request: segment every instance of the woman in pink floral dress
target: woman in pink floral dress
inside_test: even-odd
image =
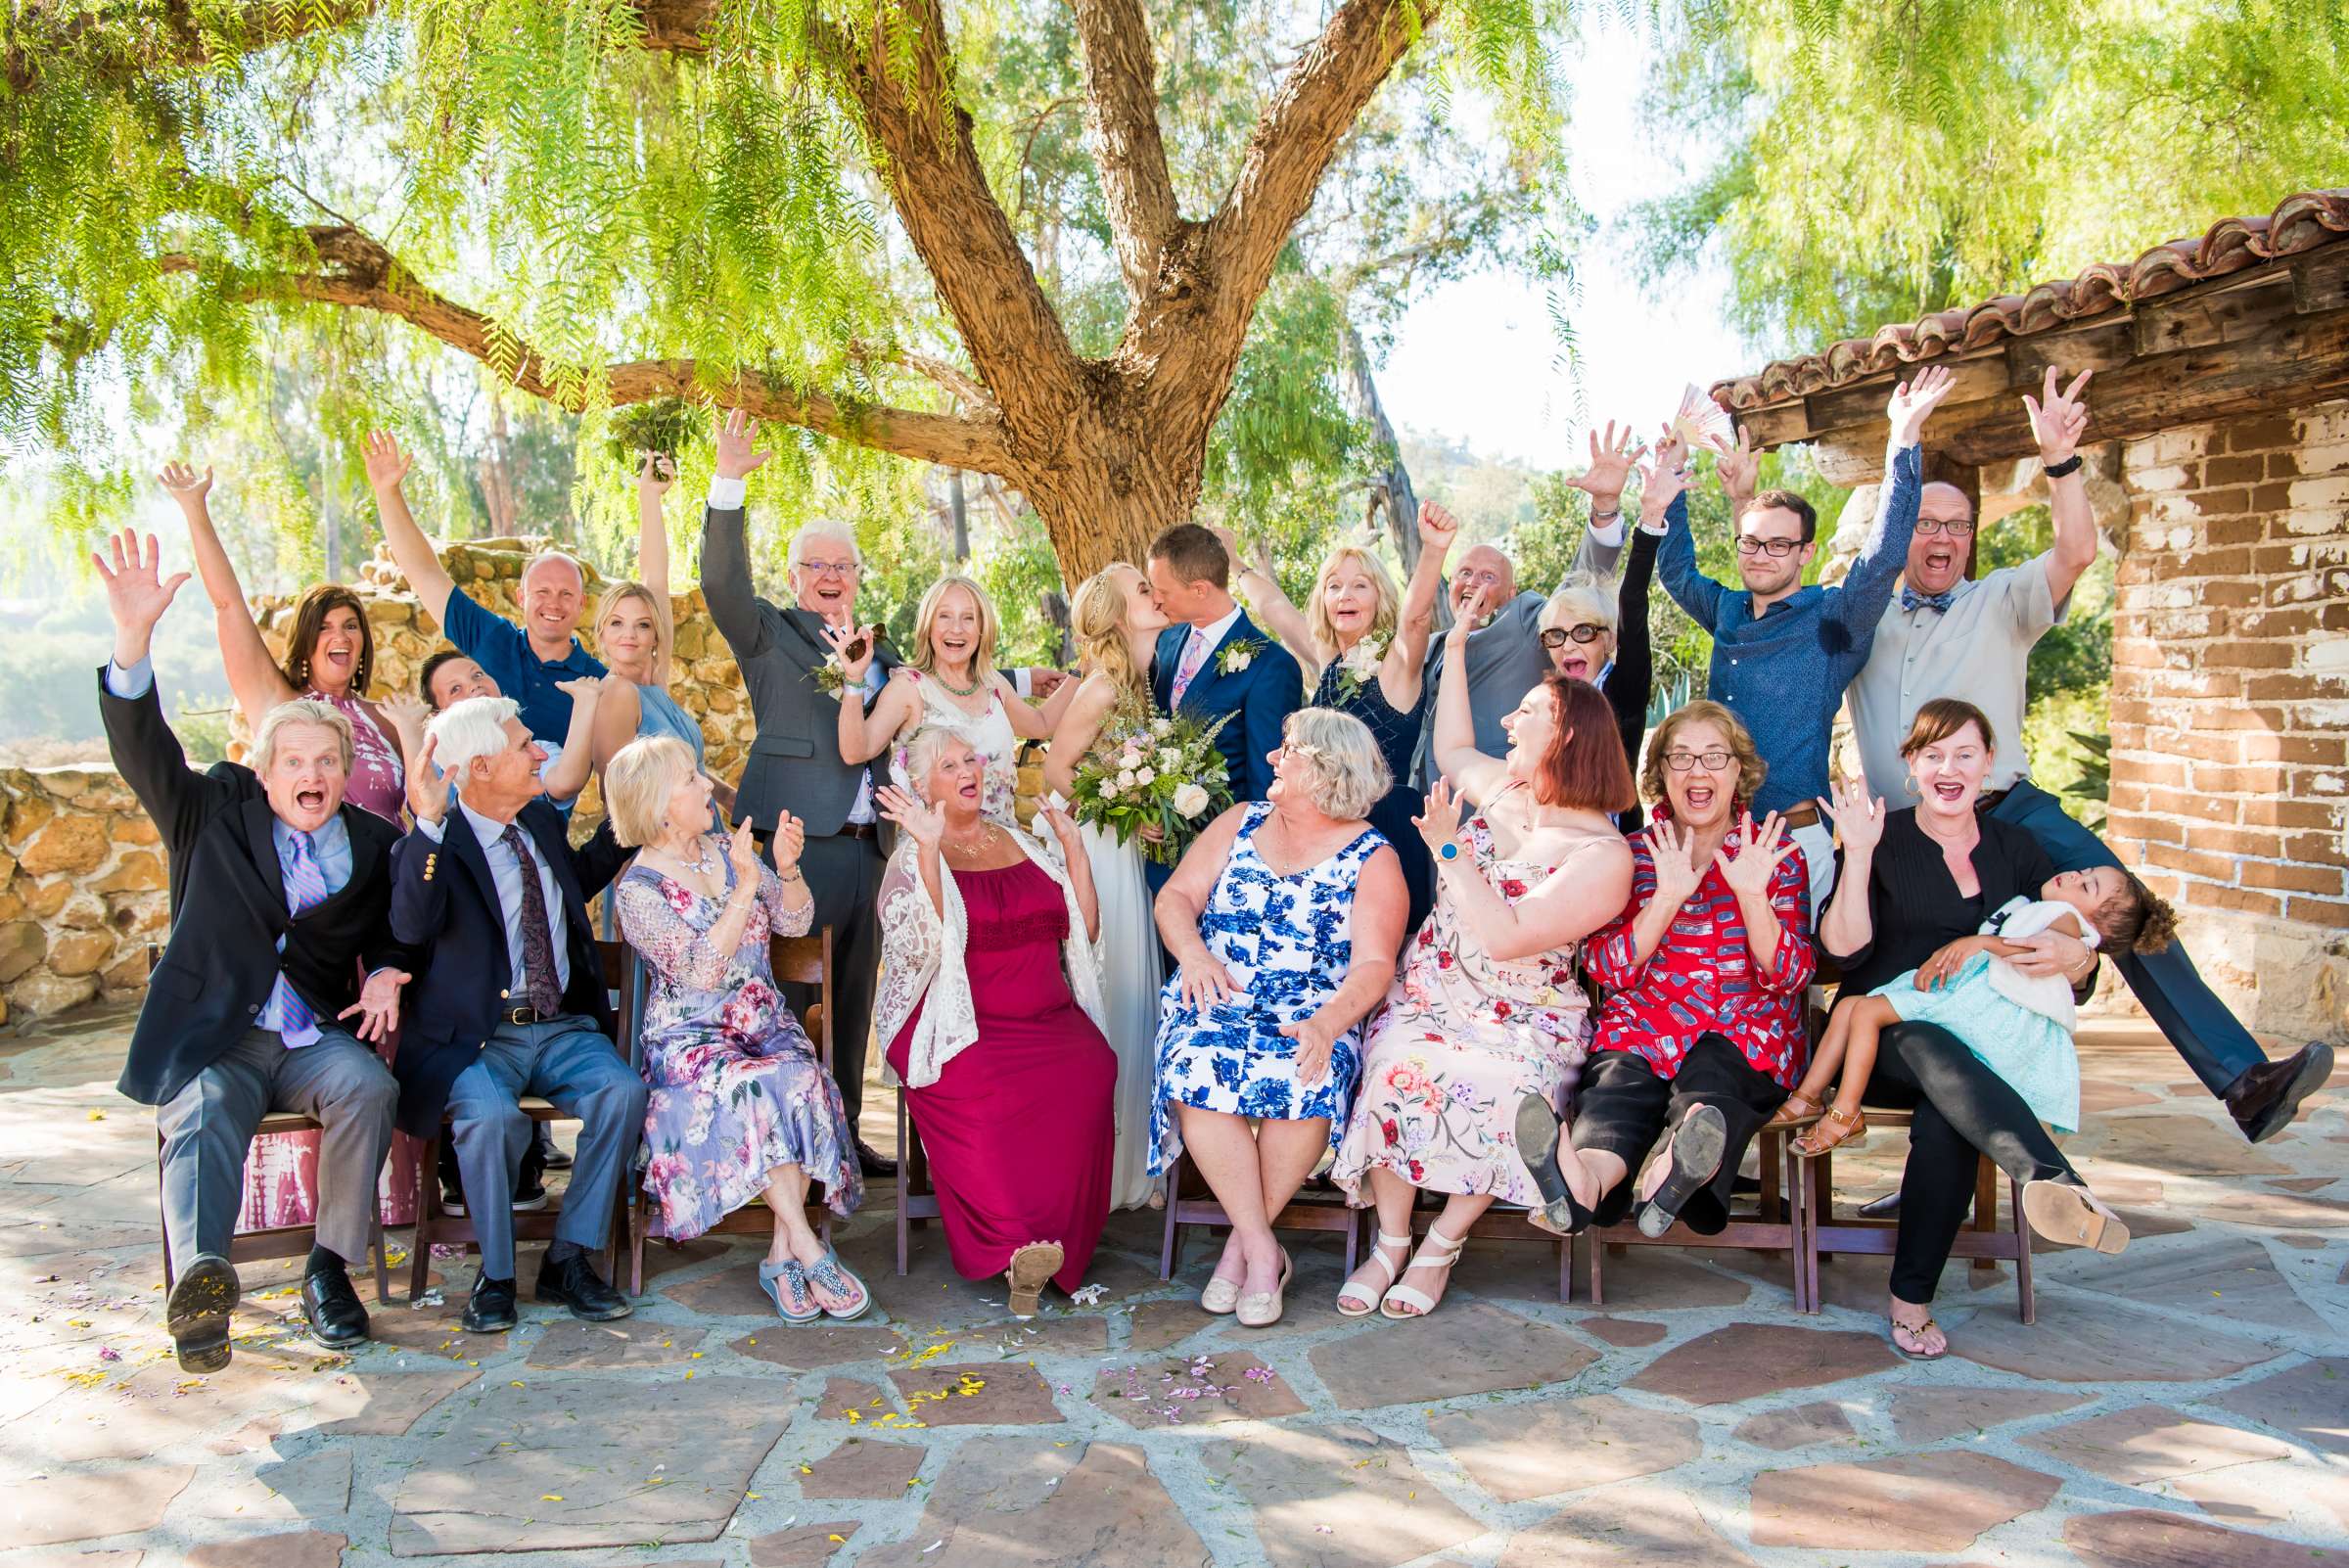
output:
[[[1579,942],[1620,910],[1630,888],[1633,857],[1609,816],[1632,801],[1633,784],[1608,704],[1593,686],[1552,673],[1502,720],[1511,744],[1503,760],[1476,753],[1456,632],[1449,642],[1433,740],[1441,777],[1427,794],[1425,814],[1414,819],[1437,866],[1437,899],[1364,1041],[1359,1088],[1339,1149],[1332,1179],[1359,1206],[1365,1177],[1380,1218],[1376,1249],[1340,1291],[1338,1309],[1347,1315],[1418,1316],[1435,1310],[1473,1221],[1497,1200],[1539,1208],[1542,1199],[1515,1146],[1514,1118],[1528,1092],[1561,1107],[1572,1090],[1588,1039],[1587,1002],[1575,973]],[[1451,1194],[1419,1253],[1410,1257],[1410,1210],[1420,1189]],[[1463,801],[1480,808],[1463,827],[1458,816]]]
[[[690,749],[671,737],[644,737],[621,749],[607,769],[604,794],[620,840],[644,847],[617,886],[619,927],[652,972],[640,1035],[643,1074],[651,1087],[644,1131],[649,1160],[643,1185],[672,1238],[693,1237],[763,1194],[775,1226],[760,1281],[786,1322],[856,1317],[870,1307],[870,1293],[807,1225],[804,1206],[810,1181],[821,1182],[831,1212],[846,1217],[858,1207],[863,1189],[839,1089],[778,992],[768,959],[769,935],[805,935],[814,906],[797,863],[803,829],[787,814],[772,834],[775,870],[760,864],[746,817],[730,836],[713,830],[712,780],[697,770]]]

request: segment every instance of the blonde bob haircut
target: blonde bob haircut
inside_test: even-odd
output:
[[[1736,803],[1749,806],[1766,779],[1768,768],[1744,724],[1728,708],[1706,698],[1689,702],[1666,716],[1654,731],[1647,745],[1640,777],[1642,791],[1652,804],[1667,800],[1667,756],[1678,733],[1686,726],[1700,722],[1713,724],[1723,735],[1739,770],[1734,792]]]
[[[338,737],[344,773],[347,776],[354,761],[353,730],[348,718],[334,706],[322,700],[305,698],[279,703],[266,713],[254,734],[251,753],[256,772],[265,776],[273,766],[279,735],[289,726],[308,724],[328,729]]]
[[[1337,632],[1327,610],[1325,592],[1331,579],[1349,569],[1359,570],[1372,583],[1377,602],[1366,637],[1384,642],[1392,639],[1399,618],[1403,594],[1392,576],[1375,555],[1358,545],[1340,545],[1329,552],[1316,572],[1314,589],[1308,612],[1309,632],[1324,663],[1335,656],[1338,645]]]
[[[958,586],[970,595],[976,607],[979,623],[979,641],[972,657],[972,678],[980,682],[991,677],[999,632],[999,619],[989,595],[975,579],[962,574],[946,574],[925,592],[917,609],[914,625],[914,657],[909,661],[915,669],[934,674],[938,673],[938,654],[932,638],[932,624],[946,593]]]
[[[1611,649],[1619,630],[1619,604],[1613,581],[1588,573],[1575,573],[1562,581],[1545,604],[1538,625],[1543,630],[1587,623],[1597,624],[1607,633]]]
[[[1353,715],[1328,708],[1304,708],[1291,714],[1283,727],[1284,745],[1309,760],[1312,775],[1308,793],[1313,806],[1337,821],[1359,819],[1393,787],[1393,776],[1367,725]]]
[[[634,848],[653,842],[662,832],[668,801],[678,787],[699,770],[692,752],[684,742],[672,736],[647,736],[630,742],[620,750],[607,765],[603,785],[604,802],[618,841],[623,848]]]

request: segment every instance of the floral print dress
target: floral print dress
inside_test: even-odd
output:
[[[1574,945],[1516,960],[1497,960],[1484,951],[1462,924],[1451,893],[1439,885],[1437,899],[1364,1042],[1361,1085],[1331,1175],[1354,1204],[1369,1204],[1365,1176],[1372,1168],[1388,1168],[1415,1187],[1447,1193],[1491,1194],[1504,1202],[1533,1206],[1542,1202],[1515,1145],[1514,1117],[1522,1096],[1534,1092],[1562,1112],[1578,1079],[1589,1036],[1588,999],[1577,978]],[[1622,842],[1614,830],[1591,830],[1554,865],[1496,855],[1490,823],[1481,813],[1468,821],[1460,837],[1488,885],[1512,905],[1587,850]]]
[[[1255,851],[1254,835],[1275,807],[1262,802],[1252,804],[1200,921],[1201,937],[1237,987],[1237,997],[1199,1009],[1181,1000],[1179,975],[1170,976],[1162,992],[1152,1117],[1151,1175],[1164,1174],[1182,1147],[1174,1103],[1252,1118],[1282,1120],[1330,1119],[1332,1143],[1343,1128],[1359,1067],[1359,1025],[1336,1038],[1324,1076],[1314,1084],[1300,1084],[1295,1073],[1296,1041],[1278,1031],[1313,1015],[1342,984],[1352,962],[1351,920],[1359,868],[1388,841],[1369,827],[1324,860],[1285,877],[1275,874]]]
[[[812,903],[789,912],[782,907],[782,883],[772,868],[760,867],[760,895],[733,955],[720,954],[707,935],[722,914],[724,898],[711,898],[639,862],[626,871],[618,888],[619,926],[651,971],[641,1032],[642,1072],[650,1087],[645,1128],[645,1192],[659,1204],[668,1235],[690,1239],[760,1195],[770,1169],[795,1163],[823,1187],[829,1209],[845,1218],[861,1203],[862,1183],[838,1087],[777,990],[768,959],[769,935],[804,936],[812,925]],[[728,896],[736,883],[722,834],[705,838],[706,853],[725,865]]]

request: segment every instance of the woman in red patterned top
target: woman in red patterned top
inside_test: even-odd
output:
[[[1779,1105],[1801,1073],[1808,1047],[1802,996],[1816,970],[1804,858],[1773,812],[1757,827],[1744,808],[1767,772],[1743,724],[1723,705],[1698,700],[1668,715],[1648,745],[1641,784],[1656,807],[1649,826],[1630,839],[1635,866],[1630,903],[1588,944],[1587,962],[1609,993],[1593,1036],[1568,1141],[1546,1102],[1530,1095],[1519,1104],[1518,1143],[1545,1202],[1544,1222],[1565,1233],[1619,1222],[1634,1200],[1632,1175],[1668,1129],[1670,1143],[1639,1184],[1641,1233],[1660,1237],[1678,1218],[1699,1234],[1718,1234],[1727,1224],[1729,1188],[1745,1145]]]

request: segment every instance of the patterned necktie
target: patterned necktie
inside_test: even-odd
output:
[[[509,822],[501,839],[516,854],[522,875],[523,979],[531,1007],[543,1017],[553,1017],[562,1011],[562,994],[557,976],[548,913],[537,868],[526,835],[517,823]]]
[[[1207,641],[1205,633],[1194,626],[1190,631],[1186,644],[1184,656],[1178,668],[1172,691],[1171,708],[1178,709],[1185,693],[1205,660]]]
[[[290,911],[297,916],[324,901],[328,895],[322,871],[315,857],[313,841],[309,833],[297,831],[291,834],[288,854],[282,863]],[[260,1026],[278,1032],[289,1049],[314,1044],[319,1038],[315,1014],[281,974]]]
[[[1955,589],[1932,595],[1921,595],[1904,586],[1901,595],[1901,604],[1904,612],[1913,612],[1920,608],[1928,608],[1940,613],[1946,613],[1954,602]]]

